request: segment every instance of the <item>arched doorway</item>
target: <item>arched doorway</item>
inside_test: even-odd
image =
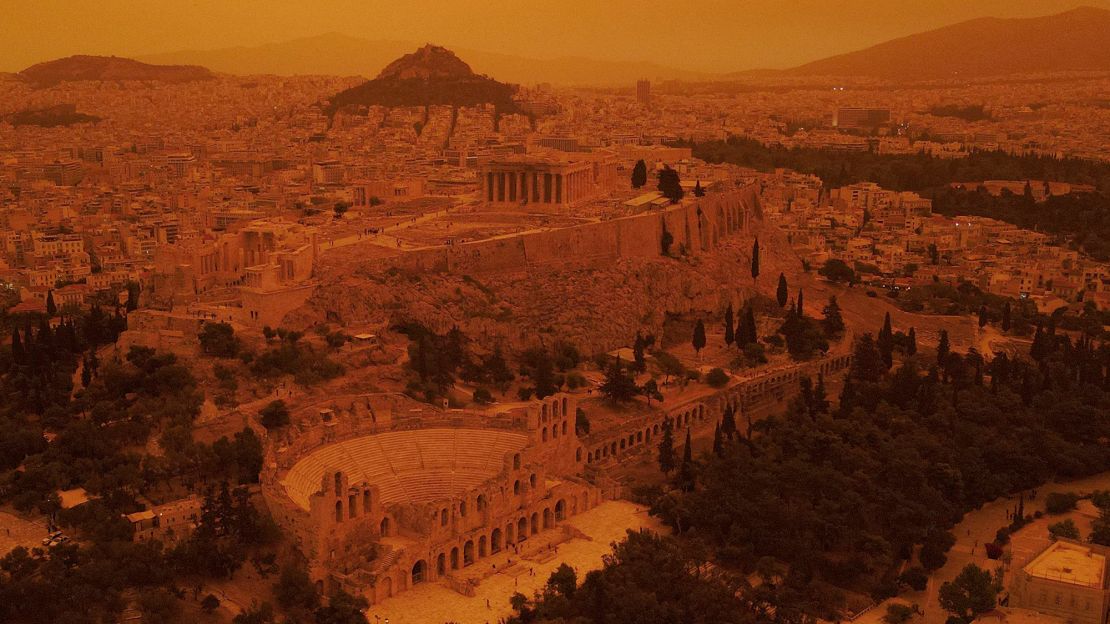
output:
[[[517,538],[518,542],[527,539],[528,531],[528,522],[526,518],[521,518],[518,523]]]
[[[533,512],[530,519],[530,533],[534,535],[539,532],[539,515],[537,512]]]
[[[511,522],[506,525],[505,534],[505,540],[506,546],[513,543],[514,539],[514,526]]]
[[[566,506],[564,500],[559,500],[555,506],[555,521],[563,521],[565,518]]]
[[[442,576],[446,573],[446,557],[445,553],[439,553],[437,560],[437,568],[436,566],[437,575]]]
[[[464,544],[463,553],[463,565],[466,566],[471,565],[474,561],[474,545],[473,541],[468,541]]]
[[[485,535],[481,535],[479,539],[478,546],[478,554],[479,558],[485,557],[488,555],[487,546],[487,539]]]
[[[426,564],[424,560],[419,560],[412,565],[411,576],[412,584],[415,585],[425,581],[426,569]]]
[[[550,508],[545,508],[543,512],[543,529],[549,529],[552,525],[552,521],[553,517]]]
[[[376,592],[378,601],[380,601],[392,597],[393,593],[392,584],[392,577],[386,577],[378,583]]]
[[[458,547],[453,547],[450,553],[450,561],[452,570],[459,570],[459,551]]]
[[[379,529],[380,536],[384,537],[389,536],[390,526],[389,518],[383,518],[380,524]]]
[[[500,529],[494,529],[491,534],[491,552],[496,553],[500,552],[502,547],[502,537]]]

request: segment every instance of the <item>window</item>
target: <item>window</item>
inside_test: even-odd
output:
[[[536,486],[537,482],[537,478],[535,474],[534,473],[530,475],[529,479],[530,487],[534,489]]]
[[[521,490],[521,485],[519,480],[514,481],[514,495],[519,495]]]

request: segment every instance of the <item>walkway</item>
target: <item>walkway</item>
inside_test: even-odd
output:
[[[372,624],[389,619],[391,624],[440,624],[446,622],[461,624],[477,624],[494,623],[513,614],[508,600],[517,591],[529,597],[543,586],[552,572],[563,562],[576,568],[580,583],[588,571],[602,567],[602,556],[610,553],[612,544],[624,538],[627,529],[635,530],[644,527],[658,530],[661,525],[657,520],[648,516],[646,509],[626,501],[608,501],[584,513],[568,518],[565,522],[592,539],[574,539],[558,545],[557,555],[546,562],[523,560],[507,572],[498,573],[482,580],[474,597],[464,596],[438,583],[424,583],[369,608],[367,615]],[[528,567],[534,571],[534,576],[528,573]],[[487,561],[483,560],[475,565],[484,565]]]

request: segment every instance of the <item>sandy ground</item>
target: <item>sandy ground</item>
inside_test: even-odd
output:
[[[495,623],[513,613],[508,601],[516,591],[529,596],[542,587],[552,572],[563,562],[577,569],[579,581],[590,571],[602,567],[602,556],[611,552],[611,545],[624,537],[627,529],[651,528],[656,530],[661,526],[657,520],[648,516],[646,509],[625,501],[608,501],[595,508],[567,519],[566,523],[581,531],[591,539],[575,539],[558,545],[557,555],[546,561],[522,561],[507,572],[497,573],[482,580],[474,597],[464,596],[438,583],[425,583],[371,607],[366,614],[372,624],[388,621],[392,624],[442,624],[449,622],[460,624],[476,624]],[[515,556],[510,553],[503,553],[481,561],[474,566],[488,566]]]

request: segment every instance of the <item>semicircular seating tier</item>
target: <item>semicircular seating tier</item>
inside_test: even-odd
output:
[[[363,482],[378,486],[382,505],[400,502],[426,502],[452,497],[478,486],[502,471],[505,453],[521,451],[529,441],[524,433],[499,430],[432,428],[394,431],[359,437],[315,448],[293,465],[281,480],[291,500],[307,511],[310,497],[319,491],[325,471],[344,471],[352,485]]]

